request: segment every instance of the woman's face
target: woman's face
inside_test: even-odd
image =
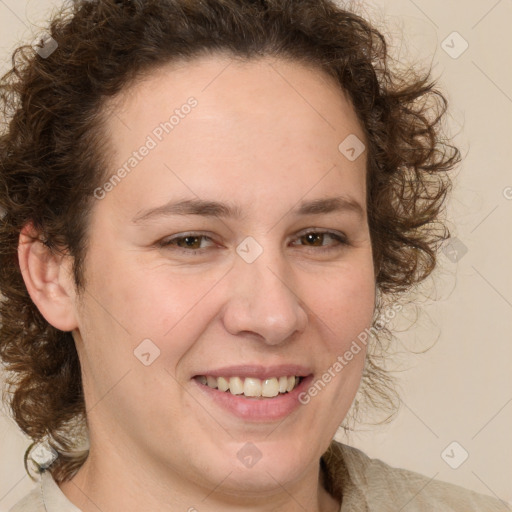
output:
[[[358,144],[365,138],[351,105],[325,74],[300,64],[271,59],[241,63],[218,56],[165,67],[127,90],[108,118],[105,132],[113,150],[110,182],[97,191],[90,224],[90,243],[86,260],[87,285],[82,304],[77,301],[75,338],[81,360],[93,459],[142,466],[151,474],[170,472],[176,478],[212,489],[216,486],[239,493],[277,489],[281,484],[297,482],[314,469],[351,405],[360,382],[365,354],[364,347],[336,372],[332,367],[373,320],[375,285],[365,197],[366,154]],[[244,381],[247,393],[259,394],[260,376],[265,394],[272,395],[293,376],[307,377],[296,390],[273,397],[255,398],[211,388],[202,383],[208,377],[224,377],[238,394]],[[330,382],[317,385],[316,397],[306,391],[330,369]],[[225,386],[227,381],[210,378],[210,384]],[[197,201],[225,204],[194,207]],[[171,204],[190,200],[179,208]],[[323,204],[313,202],[339,198]]]

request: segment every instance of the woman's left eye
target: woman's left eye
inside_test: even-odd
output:
[[[339,246],[348,245],[348,241],[345,236],[337,233],[326,231],[311,231],[299,236],[299,240],[304,240],[308,243],[314,243],[309,247],[322,247],[322,250],[329,250],[338,248]],[[319,245],[316,243],[320,240],[325,240],[325,237],[331,238],[337,242],[336,244],[327,246],[321,243]]]
[[[323,251],[332,250],[344,245],[348,245],[348,239],[343,235],[335,232],[325,231],[310,231],[298,236],[297,240],[303,242],[304,247],[313,248],[319,248]],[[201,246],[201,240],[207,240],[213,243],[212,239],[206,235],[195,233],[191,233],[162,240],[159,244],[160,247],[170,248],[174,246],[183,252],[190,253],[202,252],[206,248]],[[324,244],[326,237],[336,241],[336,244]]]

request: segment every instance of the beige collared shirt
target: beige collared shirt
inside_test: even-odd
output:
[[[512,512],[512,507],[505,502],[495,498],[478,494],[455,485],[431,479],[426,476],[404,469],[394,468],[377,459],[371,459],[358,449],[333,441],[325,454],[321,457],[321,464],[325,477],[324,485],[331,494],[341,501],[340,512],[467,512]],[[53,479],[49,471],[44,471],[40,484],[12,508],[8,512],[82,512],[67,499]]]

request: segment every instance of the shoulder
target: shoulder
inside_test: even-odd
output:
[[[8,512],[46,512],[44,507],[44,503],[42,499],[41,490],[39,485],[31,491],[26,495],[11,508],[10,508]]]
[[[359,449],[334,441],[327,452],[326,462],[339,466],[343,460],[343,479],[350,482],[350,487],[355,489],[360,497],[366,501],[367,510],[389,510],[383,507],[393,505],[393,511],[398,504],[409,512],[427,510],[441,510],[445,512],[512,512],[512,507],[499,499],[473,492],[457,485],[442,481],[405,469],[392,467],[380,460],[370,458]]]

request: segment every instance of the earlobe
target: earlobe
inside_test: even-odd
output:
[[[75,293],[70,269],[71,261],[70,257],[51,250],[41,239],[40,235],[31,223],[27,223],[20,232],[18,248],[18,258],[23,278],[30,297],[44,318],[54,327],[63,331],[73,331],[77,326],[75,311]]]

